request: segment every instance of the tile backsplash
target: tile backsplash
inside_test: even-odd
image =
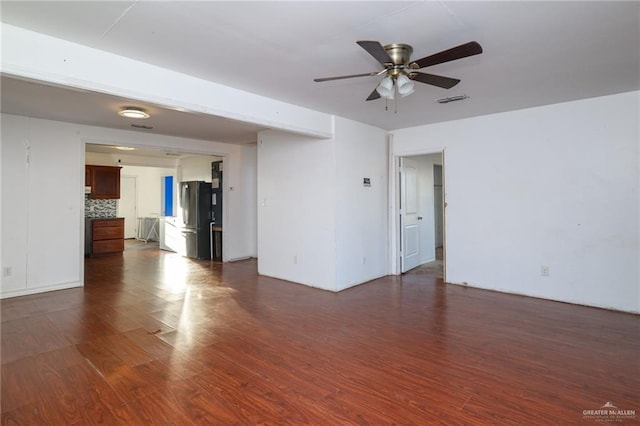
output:
[[[117,200],[113,199],[93,199],[87,194],[85,194],[85,217],[90,218],[113,218],[117,216]]]

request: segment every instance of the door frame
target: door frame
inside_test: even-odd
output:
[[[232,153],[221,153],[202,149],[186,148],[175,146],[163,146],[141,143],[135,140],[129,141],[108,141],[90,138],[81,138],[80,144],[81,160],[79,167],[79,173],[82,173],[81,210],[80,221],[79,225],[81,230],[79,249],[79,254],[81,261],[80,277],[84,277],[84,259],[85,218],[84,203],[85,196],[84,191],[84,170],[86,163],[86,144],[117,146],[122,145],[143,149],[162,151],[179,151],[179,153],[206,156],[214,156],[222,158],[222,162],[226,162],[228,168],[230,163],[228,158]],[[223,249],[222,252],[223,255],[222,262],[228,262],[241,259],[230,259],[224,250],[224,246],[228,247],[231,240],[229,232],[222,232]],[[233,204],[232,197],[227,197],[227,202],[223,203],[223,223],[228,223],[229,212],[232,208]],[[176,166],[176,181],[178,184],[181,180],[181,166]],[[224,183],[224,194],[233,191],[233,186]],[[147,166],[147,164],[139,164],[134,161],[128,161],[126,165],[137,166]],[[123,165],[119,163],[107,165]]]
[[[389,264],[389,270],[391,275],[402,275],[401,257],[400,202],[401,193],[400,188],[401,179],[400,172],[400,159],[403,157],[411,157],[425,155],[437,154],[441,155],[442,161],[442,182],[443,188],[442,192],[444,212],[443,217],[443,279],[446,283],[447,222],[446,186],[446,148],[439,151],[413,152],[399,155],[392,153],[390,148],[389,163],[389,173],[390,177],[389,194],[389,239],[390,243]]]

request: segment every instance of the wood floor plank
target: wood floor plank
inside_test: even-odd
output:
[[[183,413],[188,416],[193,423],[205,425],[214,424],[244,424],[239,419],[237,413],[228,406],[219,398],[214,395],[208,394],[201,388],[191,380],[184,380],[172,380],[165,382],[163,387],[157,391],[177,407]]]
[[[118,358],[122,360],[124,364],[131,367],[152,361],[154,357],[132,341],[121,334],[117,334],[104,337],[105,344],[108,346],[110,351],[114,353]]]
[[[108,376],[124,364],[123,360],[113,353],[105,341],[100,338],[98,338],[76,345],[77,349],[96,371],[103,376]]]
[[[176,349],[164,341],[158,338],[156,334],[157,330],[149,331],[145,329],[139,328],[134,330],[128,331],[123,334],[127,339],[150,355],[155,358],[163,358],[171,355]]]
[[[12,362],[3,364],[1,368],[0,379],[0,388],[1,396],[0,401],[2,412],[15,409],[25,405],[32,405],[37,406],[38,402],[38,396],[43,386],[42,381],[37,371],[33,366],[33,357],[26,357]]]
[[[16,361],[32,356],[38,352],[37,343],[35,337],[28,332],[3,332],[0,341],[0,355],[2,365]]]
[[[258,275],[256,260],[224,264],[184,258],[173,253],[148,248],[125,250],[124,255],[86,259],[84,288],[0,300],[1,338],[0,402],[2,424],[39,425],[149,425],[256,425],[377,425],[594,424],[583,416],[583,410],[597,410],[608,402],[638,415],[616,423],[631,424],[640,420],[640,316],[444,284],[433,269],[375,280],[336,294]]]
[[[117,424],[128,425],[141,424],[132,410],[125,403],[105,379],[88,361],[61,371],[61,375],[69,388],[78,390],[78,397],[81,408],[84,424],[109,425]]]
[[[11,410],[3,410],[1,416],[1,424],[4,426],[13,426],[36,425],[42,425],[47,424],[47,420],[43,417],[41,409],[37,404],[28,404]]]
[[[177,426],[198,424],[193,421],[183,412],[181,408],[177,406],[170,400],[162,395],[153,392],[129,403],[132,410],[141,424],[148,425],[168,426],[173,425]]]
[[[175,351],[170,356],[158,359],[159,360],[153,361],[160,364],[162,368],[170,372],[175,377],[182,379],[187,379],[192,377],[197,374],[204,372],[206,369],[205,365],[199,362],[194,358],[179,351]]]
[[[49,366],[56,371],[76,365],[84,362],[84,358],[74,345],[70,345],[52,351],[39,354],[33,357],[34,361],[36,365],[40,364]]]
[[[47,424],[77,424],[82,422],[83,418],[82,413],[83,409],[80,403],[79,395],[76,389],[68,388],[60,372],[53,370],[40,367],[40,375],[43,382],[43,386],[39,392],[39,405],[41,408]]]
[[[73,307],[69,309],[52,312],[47,314],[48,318],[70,343],[81,343],[99,337],[118,333],[117,329],[111,327],[107,321],[102,320],[99,316],[84,308]]]

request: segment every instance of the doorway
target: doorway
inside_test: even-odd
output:
[[[398,258],[398,273],[404,273],[426,267],[430,270],[439,269],[439,275],[443,276],[444,272],[443,259],[445,255],[444,197],[443,160],[443,153],[398,157],[397,190],[398,196],[396,209],[397,231],[398,237],[396,247]]]
[[[132,239],[136,237],[137,233],[137,176],[121,176],[120,187],[120,197],[117,209],[118,213],[118,217],[123,217],[125,220],[124,239]]]
[[[443,260],[444,231],[444,206],[443,202],[444,198],[443,187],[443,183],[442,164],[433,164],[434,184],[434,215],[435,237],[436,260]]]

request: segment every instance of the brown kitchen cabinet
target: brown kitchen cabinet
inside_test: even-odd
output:
[[[94,199],[120,199],[120,171],[121,167],[86,165],[85,168],[85,186],[91,186],[91,193],[90,197]]]
[[[92,242],[91,255],[97,255],[123,253],[124,249],[124,218],[112,218],[108,219],[92,219]]]

